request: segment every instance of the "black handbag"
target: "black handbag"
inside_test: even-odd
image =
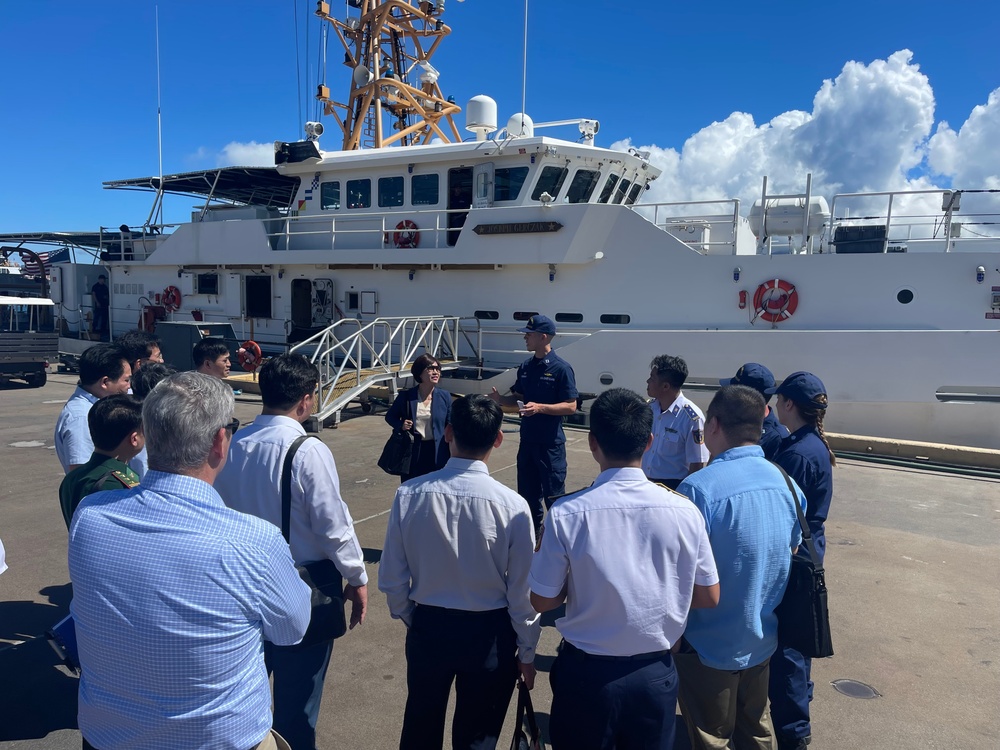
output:
[[[394,428],[383,449],[377,464],[382,470],[391,475],[404,476],[410,473],[411,462],[414,444],[416,437],[413,432],[398,428]],[[407,413],[409,415],[409,399],[406,399]]]
[[[342,576],[333,561],[326,559],[295,567],[301,578],[311,588],[311,613],[310,624],[301,642],[290,648],[308,647],[344,635],[347,630]],[[290,446],[284,459],[281,478],[282,518],[281,529],[284,539],[289,543],[290,535],[291,491],[291,466],[293,457],[299,448],[310,436],[299,436]]]
[[[778,620],[778,637],[780,645],[792,647],[808,658],[822,658],[834,655],[829,619],[828,596],[823,565],[816,553],[814,541],[791,480],[783,469],[775,464],[783,476],[790,490],[797,513],[803,540],[792,559],[788,584],[781,602],[775,610]],[[802,551],[804,545],[806,552]]]
[[[518,700],[513,738],[511,744],[511,750],[545,750],[534,712],[529,690],[523,680],[518,679]]]

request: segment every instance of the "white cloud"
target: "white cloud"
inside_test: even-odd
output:
[[[230,142],[216,156],[216,166],[274,166],[274,148],[273,143],[259,143],[254,140],[247,143]]]
[[[933,137],[935,100],[932,87],[908,50],[901,50],[884,59],[867,63],[849,61],[835,79],[824,81],[814,98],[812,112],[788,111],[759,126],[748,113],[735,112],[721,122],[715,122],[689,137],[680,150],[645,145],[638,148],[651,151],[651,161],[664,172],[645,195],[646,202],[741,198],[744,214],[760,193],[762,176],[769,175],[769,193],[799,193],[804,191],[806,174],[813,173],[813,192],[829,197],[838,192],[878,191],[933,188],[937,179],[940,185],[967,188],[1000,186],[1000,89],[992,93],[987,104],[976,107],[957,133],[942,121]],[[633,144],[626,139],[611,146],[623,150]]]

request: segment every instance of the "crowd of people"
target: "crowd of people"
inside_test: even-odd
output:
[[[567,494],[564,418],[581,407],[572,367],[551,349],[557,328],[547,316],[535,315],[520,329],[530,356],[518,368],[511,392],[453,398],[440,385],[441,363],[428,353],[412,362],[413,387],[400,392],[384,417],[389,426],[414,434],[412,460],[391,505],[377,577],[391,616],[406,625],[407,697],[399,748],[442,748],[450,693],[456,690],[451,740],[454,748],[495,748],[517,682],[533,689],[542,613],[559,610],[560,643],[549,676],[552,698],[548,735],[554,750],[627,747],[672,749],[678,705],[693,748],[802,750],[810,743],[810,660],[779,640],[775,610],[785,591],[793,553],[802,540],[797,508],[803,511],[821,556],[835,460],[823,433],[827,391],[815,374],[797,371],[778,384],[764,364],[746,363],[720,385],[705,414],[683,394],[688,367],[680,356],[653,356],[646,396],[619,387],[599,394],[589,409],[588,449],[601,472],[588,488]],[[80,359],[80,383],[57,420],[56,451],[65,473],[59,501],[69,532],[69,563],[80,665],[79,718],[84,748],[312,748],[335,638],[307,636],[320,589],[304,571],[322,560],[337,570],[352,629],[366,621],[369,577],[331,449],[302,427],[315,411],[320,371],[302,355],[284,354],[266,360],[258,375],[263,412],[242,430],[234,414],[227,345],[209,338],[196,345],[194,371],[178,372],[166,365],[155,335],[132,330],[113,343],[94,344]],[[490,476],[489,459],[504,441],[504,409],[520,414],[516,492]]]

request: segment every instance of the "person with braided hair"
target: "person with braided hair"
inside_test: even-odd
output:
[[[829,401],[824,383],[812,373],[799,371],[789,375],[779,386],[765,390],[766,395],[777,394],[776,411],[779,421],[789,429],[790,435],[783,439],[773,461],[782,467],[802,490],[807,500],[806,518],[821,562],[825,554],[826,541],[824,525],[828,516],[833,490],[832,466],[837,462],[823,431],[823,423]],[[804,750],[811,740],[809,704],[812,699],[811,660],[779,641],[778,649],[771,660],[769,692],[772,720],[779,750]]]

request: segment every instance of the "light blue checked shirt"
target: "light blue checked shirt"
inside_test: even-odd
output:
[[[55,451],[65,473],[69,473],[71,466],[78,466],[87,462],[94,451],[94,445],[89,431],[88,416],[90,409],[99,399],[78,385],[62,410],[56,424],[54,436]]]
[[[262,637],[280,646],[298,643],[310,622],[310,591],[297,574],[287,547],[274,525],[226,508],[216,491],[202,480],[151,470],[136,489],[95,493],[84,500],[74,516],[69,538],[69,569],[75,592],[71,610],[75,620],[82,673],[79,690],[79,728],[89,742],[102,750],[203,748],[215,750],[249,750],[266,736],[271,726],[271,696],[263,658]]]

